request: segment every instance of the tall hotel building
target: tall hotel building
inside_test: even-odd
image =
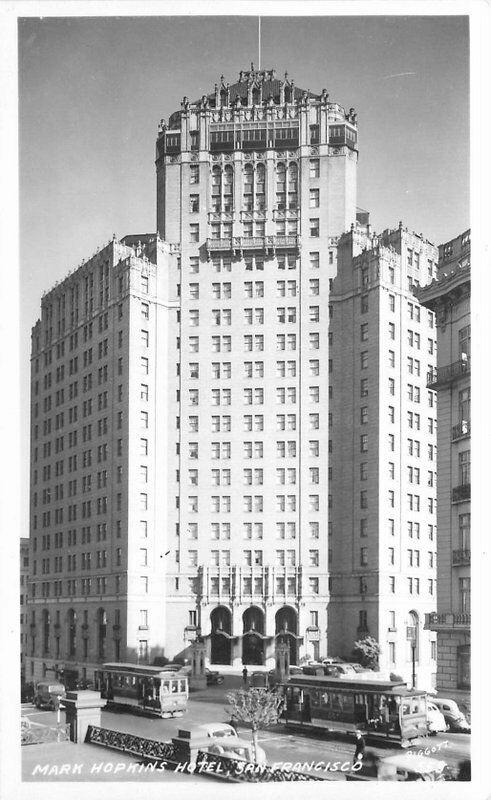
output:
[[[469,711],[470,705],[470,626],[471,620],[470,597],[470,533],[471,529],[470,486],[471,378],[470,289],[471,284],[470,247],[470,230],[440,246],[437,277],[419,295],[421,302],[435,313],[438,336],[438,354],[437,369],[428,373],[428,386],[438,394],[439,419],[438,438],[438,508],[439,548],[437,610],[427,616],[427,629],[436,632],[438,644],[437,687],[442,696],[454,698]]]
[[[409,232],[401,226],[374,236],[368,229],[353,229],[340,238],[338,249],[338,269],[330,297],[332,312],[330,332],[330,442],[329,535],[330,559],[329,650],[333,653],[349,653],[355,640],[371,634],[381,645],[380,669],[400,675],[411,685],[413,681],[413,648],[414,644],[414,683],[423,689],[434,685],[436,669],[435,635],[424,629],[425,615],[436,608],[436,423],[436,392],[426,386],[427,374],[436,364],[436,332],[433,312],[421,307],[412,290],[434,276],[439,251],[422,237]]]
[[[297,88],[287,77],[278,81],[274,72],[250,70],[233,85],[222,83],[195,104],[184,99],[181,107],[162,128],[157,143],[157,227],[160,237],[180,246],[181,259],[180,370],[180,427],[178,431],[180,488],[173,553],[167,572],[168,647],[176,653],[197,628],[209,644],[208,656],[215,663],[265,663],[274,657],[275,636],[290,642],[292,663],[311,639],[311,651],[326,653],[328,587],[327,508],[328,299],[329,281],[335,274],[335,238],[356,220],[356,115],[331,102],[325,89],[319,96]]]

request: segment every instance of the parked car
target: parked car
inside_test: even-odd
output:
[[[254,760],[253,747],[251,740],[242,739],[236,736],[220,739],[206,747],[205,751],[211,755],[218,755],[241,761],[252,762],[259,764],[266,764],[266,752],[258,745],[256,749],[256,757]]]
[[[24,683],[21,687],[21,703],[28,703],[33,702],[35,693],[34,683]]]
[[[445,732],[447,729],[447,724],[442,713],[436,705],[430,700],[428,700],[427,705],[428,732],[432,734],[440,732]]]
[[[229,723],[210,723],[199,725],[194,729],[197,734],[202,735],[207,738],[218,739],[233,737],[237,737],[237,732]]]
[[[302,671],[304,675],[321,676],[326,675],[325,669],[326,669],[322,663],[311,663],[313,664],[306,665],[302,667]]]
[[[322,660],[323,665],[329,665],[345,663],[343,659],[339,657],[335,656],[331,656],[333,657],[327,657]]]
[[[356,673],[364,670],[359,670],[355,668],[355,665],[351,663],[346,662],[344,663],[339,663],[335,665],[335,666],[339,673],[340,677],[346,676],[350,676],[354,677]],[[361,666],[357,664],[356,667]]]
[[[58,698],[60,697],[65,698],[65,688],[63,684],[56,682],[42,681],[37,684],[34,699],[34,703],[37,708],[41,708],[55,710],[58,706]]]
[[[324,674],[330,677],[349,677],[354,678],[360,672],[364,672],[363,668],[360,670],[355,668],[354,664],[343,662],[345,663],[339,663],[328,665],[323,665]],[[361,665],[355,665],[358,667]]]
[[[380,781],[438,781],[447,779],[448,771],[446,762],[425,756],[413,755],[409,753],[398,754],[382,758],[374,753],[367,751],[361,768],[358,772],[346,773],[346,780],[364,781],[376,779]]]
[[[253,672],[250,677],[249,683],[250,687],[263,688],[269,689],[274,684],[275,678],[275,674],[274,670],[269,671],[271,672],[257,671]]]
[[[431,697],[431,703],[437,707],[442,713],[450,731],[457,732],[463,732],[470,733],[471,727],[462,711],[460,709],[455,701],[451,699]]]
[[[215,670],[210,670],[209,668],[205,668],[205,672],[207,685],[221,685],[224,681],[224,676],[219,672]]]

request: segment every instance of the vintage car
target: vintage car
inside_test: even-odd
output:
[[[237,736],[233,736],[217,739],[204,750],[211,755],[217,755],[241,761],[254,762],[257,764],[266,764],[266,752],[259,746],[256,747],[256,758],[254,758],[254,751],[252,742]]]
[[[453,699],[441,698],[432,697],[431,700],[432,704],[438,708],[443,715],[449,731],[458,732],[470,733],[471,727],[465,716]]]
[[[434,734],[441,732],[445,732],[447,729],[447,724],[442,713],[434,702],[428,699],[427,706],[427,720],[429,733]]]
[[[230,724],[218,722],[220,723],[209,723],[196,726],[194,729],[195,734],[199,734],[211,739],[219,739],[228,738],[232,736],[237,737],[237,732]]]
[[[357,772],[346,773],[346,780],[353,781],[368,781],[372,780],[395,781],[427,781],[446,780],[448,776],[448,770],[446,762],[423,755],[415,754],[408,752],[382,758],[371,751],[367,751],[361,767]]]
[[[65,686],[58,682],[42,681],[37,683],[34,698],[34,703],[37,708],[56,710],[59,704],[59,698],[65,698]]]

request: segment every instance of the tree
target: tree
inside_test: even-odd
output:
[[[268,726],[277,723],[283,707],[284,699],[280,693],[262,688],[251,687],[247,689],[239,689],[228,692],[226,696],[231,709],[231,715],[240,721],[251,724],[254,761],[257,762],[258,730]]]
[[[374,638],[370,636],[366,636],[354,643],[353,654],[354,659],[363,666],[371,668],[375,668],[378,667],[378,660],[381,650],[380,646]]]

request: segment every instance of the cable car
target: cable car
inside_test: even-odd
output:
[[[102,697],[107,699],[109,707],[128,707],[132,709],[152,713],[163,718],[182,716],[187,709],[189,689],[187,676],[174,671],[168,671],[163,667],[156,667],[126,663],[106,663],[96,677],[96,686],[101,692]]]

